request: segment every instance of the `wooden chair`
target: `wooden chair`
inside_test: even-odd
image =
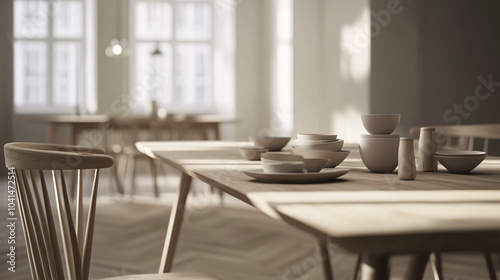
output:
[[[489,149],[489,139],[500,139],[500,124],[474,124],[472,125],[442,125],[432,126],[436,128],[437,140],[441,147],[452,149],[472,150],[475,148],[476,140],[483,140],[483,145],[482,150],[487,153]],[[420,130],[420,126],[415,126],[410,129],[410,133],[413,138],[418,139]]]
[[[16,190],[21,220],[23,228],[32,278],[38,280],[57,280],[68,279],[87,280],[89,276],[96,208],[99,174],[100,169],[112,167],[114,161],[111,156],[104,154],[104,149],[90,147],[34,143],[14,142],[5,144],[4,148],[6,165],[16,176]],[[110,279],[169,279],[214,280],[197,273],[177,273],[175,274],[159,274],[116,277]],[[92,170],[94,174],[91,190],[90,204],[87,211],[86,227],[83,227],[84,217],[82,192],[83,188],[83,170]],[[67,181],[64,173],[68,170],[76,170],[78,175],[77,184],[76,217],[74,220],[70,204]],[[51,172],[52,184],[45,179],[46,172]],[[51,184],[54,190],[54,196],[49,195],[49,188]]]

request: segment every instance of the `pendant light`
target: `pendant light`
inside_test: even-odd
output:
[[[105,52],[108,57],[112,57],[117,58],[127,56],[129,51],[128,41],[123,38],[122,30],[122,26],[124,26],[124,22],[123,15],[124,8],[122,2],[123,0],[116,0],[117,21],[116,28],[119,38],[113,38],[108,45]]]

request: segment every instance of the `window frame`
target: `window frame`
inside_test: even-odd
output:
[[[91,37],[96,35],[93,31],[95,24],[91,22],[92,16],[96,16],[95,7],[95,0],[70,0],[81,3],[82,11],[82,27],[80,36],[58,38],[54,34],[54,3],[66,2],[61,0],[44,0],[47,4],[47,10],[45,11],[47,19],[47,32],[46,36],[39,38],[31,38],[24,36],[20,36],[15,33],[15,2],[30,2],[37,3],[37,1],[29,0],[13,0],[12,10],[13,12],[13,23],[12,42],[13,46],[24,43],[37,42],[42,42],[46,46],[44,59],[46,64],[45,71],[45,83],[46,99],[45,104],[18,104],[16,101],[19,89],[17,73],[17,67],[24,67],[19,65],[16,61],[16,48],[14,48],[13,69],[13,97],[14,113],[19,114],[78,114],[84,112],[90,112],[94,111],[96,107],[95,100],[95,88],[96,80],[92,70],[95,66],[95,49],[91,44],[95,39]],[[65,42],[74,43],[78,45],[79,49],[77,56],[78,69],[77,70],[77,84],[76,100],[75,104],[69,105],[59,105],[54,102],[55,96],[54,86],[55,74],[54,52],[56,44]]]
[[[160,106],[165,108],[170,113],[216,113],[216,105],[214,89],[215,78],[214,67],[215,40],[216,26],[214,22],[215,18],[215,0],[129,0],[129,41],[131,50],[131,54],[129,60],[129,86],[130,88],[129,99],[132,103],[134,99],[133,94],[138,91],[139,85],[136,84],[137,77],[136,69],[137,71],[136,58],[136,49],[137,43],[166,44],[170,44],[171,58],[171,65],[169,65],[169,73],[172,73],[170,78],[171,104],[160,104]],[[204,104],[183,105],[179,103],[179,98],[177,94],[177,67],[176,51],[179,44],[204,44],[210,46],[210,56],[209,97],[205,97],[210,100]],[[151,2],[170,3],[172,11],[171,34],[171,39],[159,39],[155,40],[147,39],[140,39],[135,37],[136,28],[135,5],[139,2]],[[209,39],[189,40],[178,39],[175,34],[177,17],[176,12],[176,4],[190,4],[192,3],[198,4],[205,3],[210,7],[210,22],[211,26]],[[130,104],[130,107],[133,112],[139,112],[143,111],[143,107],[139,107],[135,104]],[[150,104],[140,104],[146,107]]]

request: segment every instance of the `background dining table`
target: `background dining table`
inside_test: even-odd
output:
[[[243,171],[261,169],[260,161],[247,161],[240,156],[239,148],[253,145],[245,142],[205,141],[185,141],[169,142],[136,142],[139,150],[177,169],[182,173],[179,191],[169,223],[159,272],[170,271],[177,241],[180,231],[186,199],[193,178],[198,179],[253,206],[276,220],[283,221],[315,235],[318,239],[323,257],[323,270],[326,279],[332,279],[327,243],[332,242],[362,256],[362,279],[388,279],[389,272],[388,259],[393,254],[418,253],[408,269],[407,279],[418,279],[431,251],[464,250],[493,251],[500,249],[500,158],[489,157],[468,175],[448,173],[441,165],[438,172],[419,172],[416,180],[408,181],[399,180],[396,173],[371,173],[364,167],[356,144],[346,144],[344,148],[353,151],[338,168],[348,168],[350,172],[329,182],[297,184],[265,183],[245,175]]]
[[[66,128],[69,129],[69,139],[67,143],[75,145],[78,144],[78,140],[82,133],[87,130],[100,129],[105,130],[113,127],[114,123],[118,122],[122,128],[127,127],[131,128],[140,125],[149,129],[168,129],[175,128],[178,135],[178,141],[186,137],[188,131],[195,131],[200,136],[200,140],[220,140],[220,124],[233,123],[237,121],[233,118],[220,115],[206,114],[198,114],[194,115],[184,114],[176,114],[168,115],[163,118],[153,117],[150,115],[108,115],[104,114],[98,115],[88,114],[86,115],[57,115],[34,120],[34,121],[48,124],[46,143],[56,143],[60,134],[62,129]]]

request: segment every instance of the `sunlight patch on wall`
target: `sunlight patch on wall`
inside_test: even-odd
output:
[[[355,108],[351,107],[347,107],[345,110],[333,113],[331,117],[332,128],[331,129],[332,133],[338,134],[338,137],[342,139],[347,143],[359,143],[360,134],[367,134],[362,124],[361,120],[361,116],[362,112]]]
[[[365,6],[360,14],[352,23],[342,26],[340,37],[341,42],[340,63],[341,63],[340,67],[341,73],[344,78],[349,78],[358,81],[365,81],[369,74],[370,70],[370,46],[371,42],[370,21],[370,11],[368,6]]]
[[[274,77],[274,84],[272,88],[272,113],[270,125],[270,129],[277,135],[290,135],[293,130],[293,0],[276,0],[275,5],[275,25],[274,58],[274,72],[272,76]]]

